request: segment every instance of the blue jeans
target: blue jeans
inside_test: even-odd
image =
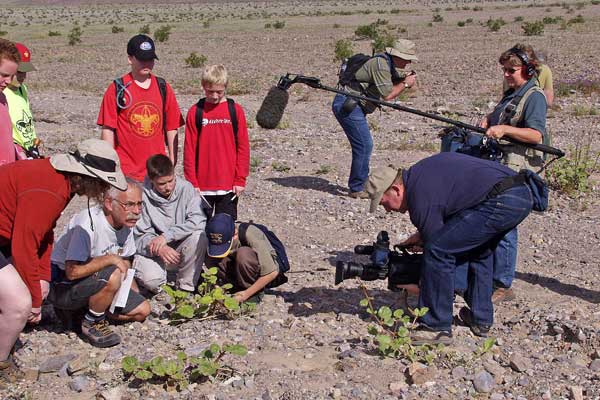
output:
[[[332,110],[336,118],[342,127],[351,145],[352,151],[352,161],[348,185],[351,192],[355,192],[362,191],[368,179],[369,171],[369,164],[373,146],[373,143],[366,116],[358,104],[350,113],[343,112],[342,107],[347,97],[338,93],[334,99],[332,106]]]
[[[494,253],[493,282],[494,289],[499,287],[510,288],[514,279],[516,269],[516,265],[518,246],[518,229],[515,227],[504,236],[498,244]],[[468,263],[464,261],[457,264],[455,275],[455,291],[461,293],[467,290],[468,270]]]
[[[525,185],[519,185],[454,215],[425,243],[423,263],[421,274],[421,287],[419,299],[419,307],[428,307],[429,311],[420,321],[434,330],[451,331],[456,267],[462,263],[467,266],[469,277],[464,297],[473,314],[473,322],[478,325],[489,326],[493,324],[492,284],[494,251],[498,243],[506,233],[514,228],[530,213],[532,206],[532,197],[529,187]]]
[[[511,288],[515,274],[518,248],[518,231],[516,227],[505,235],[499,243],[494,254],[494,269],[493,273],[494,287],[498,287]]]

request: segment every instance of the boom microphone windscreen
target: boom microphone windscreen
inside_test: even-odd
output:
[[[289,99],[289,94],[286,90],[274,85],[269,91],[262,103],[256,115],[256,120],[259,126],[266,129],[272,129],[276,128],[282,118]]]

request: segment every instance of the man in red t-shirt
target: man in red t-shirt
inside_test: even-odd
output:
[[[119,156],[124,174],[143,182],[146,170],[146,160],[153,154],[165,154],[176,164],[178,147],[177,130],[184,122],[174,93],[170,85],[152,74],[156,57],[154,41],[146,35],[135,35],[127,44],[128,61],[131,66],[131,72],[111,84],[105,92],[97,121],[102,128],[101,138],[112,144]],[[165,153],[165,135],[169,154]],[[161,91],[161,84],[164,89],[164,105]]]
[[[202,126],[199,134],[196,124],[196,113],[198,105],[193,105],[188,112],[186,119],[184,150],[184,176],[204,198],[203,206],[208,206],[207,218],[219,213],[230,214],[236,221],[238,198],[245,189],[247,177],[249,173],[249,144],[247,126],[244,112],[241,106],[232,103],[236,117],[234,121],[226,95],[227,71],[223,65],[212,65],[205,68],[202,74],[202,85],[206,95],[202,112]],[[234,131],[235,120],[237,123],[237,136]]]

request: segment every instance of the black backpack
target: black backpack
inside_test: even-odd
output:
[[[383,58],[388,64],[392,78],[392,82],[396,84],[402,80],[394,67],[393,63],[390,58],[384,54],[378,54],[373,56],[369,56],[361,53],[358,53],[344,60],[340,68],[338,75],[339,78],[338,85],[343,86],[347,86],[362,93],[365,92],[356,78],[356,72],[368,61],[375,57]]]
[[[195,123],[197,131],[197,142],[199,148],[201,130],[203,126],[202,122],[203,118],[203,113],[205,102],[205,98],[201,98],[196,104]],[[234,137],[234,141],[237,148],[238,136],[238,125],[237,114],[235,106],[235,103],[233,99],[228,98],[227,101],[228,105],[228,109],[232,126]],[[198,148],[196,152],[195,163],[195,169],[197,172],[198,166],[199,156],[199,152]]]
[[[131,82],[125,85],[122,77],[121,77],[114,80],[116,94],[115,92],[117,115],[122,109],[127,108],[125,105],[127,101],[125,98],[125,89]],[[165,138],[165,142],[167,141],[166,118],[166,96],[167,88],[165,79],[155,76],[157,81],[162,101],[163,123],[163,131]]]
[[[238,238],[243,245],[248,243],[246,236],[246,231],[251,224],[261,230],[267,238],[274,249],[276,253],[277,262],[279,269],[279,275],[271,282],[266,286],[269,288],[277,287],[287,282],[288,280],[284,273],[290,270],[290,265],[284,245],[276,235],[264,225],[255,223],[251,221],[247,223],[240,223],[238,230]]]

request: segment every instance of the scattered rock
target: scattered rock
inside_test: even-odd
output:
[[[39,368],[39,372],[42,373],[56,372],[60,370],[64,365],[77,357],[75,354],[67,354],[63,355],[55,356],[45,359],[40,365]]]
[[[500,383],[502,382],[505,371],[505,369],[499,364],[495,361],[491,360],[486,360],[483,364],[484,369],[493,375],[495,379],[495,382],[499,384]]]
[[[504,400],[507,398],[501,393],[494,393],[492,394],[491,394],[489,399],[492,400]]]
[[[583,390],[581,387],[577,386],[570,386],[569,388],[569,392],[571,400],[582,400],[584,399],[583,394]]]
[[[463,379],[467,374],[465,369],[461,366],[456,366],[458,367],[453,368],[451,372],[451,374],[454,378],[459,379]]]
[[[81,375],[82,376],[77,376],[73,378],[73,379],[69,384],[69,388],[73,391],[78,392],[82,392],[90,390],[94,384],[93,380],[85,376]]]
[[[531,361],[527,358],[524,357],[517,353],[515,353],[511,356],[510,361],[510,367],[517,372],[524,372],[532,368],[532,366]]]
[[[589,366],[589,369],[596,372],[600,371],[600,359],[596,359],[592,361]]]
[[[435,381],[435,377],[437,373],[437,369],[433,366],[427,367],[422,364],[418,363],[414,363],[408,367],[406,371],[408,380],[412,384],[420,385],[429,382]]]
[[[23,376],[24,380],[28,382],[35,382],[38,380],[39,374],[39,368],[24,368],[23,370],[22,368]]]
[[[330,397],[334,399],[341,399],[342,397],[342,393],[341,389],[337,388],[333,388],[330,393]]]
[[[407,383],[403,381],[394,381],[389,384],[389,390],[393,393],[391,394],[397,395],[404,389],[408,387]]]
[[[96,397],[100,400],[121,400],[122,397],[125,390],[126,389],[122,386],[118,386],[108,389],[104,390],[98,393]]]
[[[86,371],[88,369],[89,365],[89,364],[88,360],[81,356],[78,357],[68,362],[67,367],[67,371],[69,375],[73,375],[77,373],[81,373]]]
[[[491,392],[495,385],[495,381],[492,375],[486,371],[478,371],[475,375],[473,382],[473,386],[478,393],[487,393]]]

